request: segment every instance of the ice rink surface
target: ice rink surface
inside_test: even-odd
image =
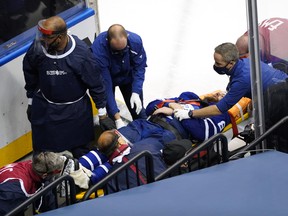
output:
[[[218,45],[224,42],[236,42],[237,38],[247,30],[246,11],[246,0],[98,0],[100,27],[101,32],[107,30],[110,25],[117,23],[122,24],[126,29],[139,34],[142,38],[147,55],[147,67],[144,85],[144,105],[157,98],[171,97],[179,95],[182,91],[192,91],[198,94],[210,92],[219,89],[225,89],[229,80],[226,75],[221,76],[214,72],[213,67],[214,62],[213,58],[214,48]],[[262,0],[257,2],[258,10],[258,20],[259,22],[267,18],[274,17],[281,17],[288,18],[287,9],[288,2],[280,0]],[[116,97],[122,101],[122,95],[116,91]]]

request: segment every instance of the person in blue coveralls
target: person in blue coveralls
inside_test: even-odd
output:
[[[32,140],[34,152],[50,151],[57,152],[61,152],[67,150],[72,152],[74,157],[78,158],[89,151],[89,143],[94,140],[94,131],[92,107],[89,94],[94,101],[97,108],[102,129],[112,129],[116,127],[114,121],[107,116],[106,107],[106,98],[104,82],[99,70],[97,68],[96,61],[93,54],[87,45],[76,36],[67,34],[67,27],[65,22],[60,16],[54,16],[47,19],[39,21],[36,38],[28,50],[23,60],[23,69],[24,73],[26,94],[28,98],[28,105],[27,114],[32,126]]]
[[[141,37],[137,34],[127,30],[120,24],[115,24],[110,26],[108,30],[101,33],[97,36],[91,47],[94,54],[97,60],[98,67],[99,67],[105,82],[107,97],[107,111],[109,116],[115,120],[116,126],[118,129],[126,124],[121,120],[120,115],[115,98],[115,87],[118,86],[122,94],[126,105],[133,119],[146,118],[145,110],[143,107],[143,85],[145,78],[145,73],[147,65],[146,63],[147,59],[146,54]]]
[[[226,89],[227,93],[221,100],[214,105],[195,110],[191,110],[177,109],[174,110],[174,116],[181,121],[184,119],[199,118],[203,118],[220,115],[226,112],[233,106],[243,97],[247,97],[251,99],[251,88],[250,65],[250,59],[248,58],[239,59],[239,52],[235,44],[231,43],[222,43],[215,48],[214,53],[214,58],[215,62],[213,67],[216,72],[221,75],[228,75],[230,79]],[[262,74],[263,94],[267,89],[268,87],[283,81],[288,77],[286,73],[276,69],[263,62],[260,62],[261,70]]]

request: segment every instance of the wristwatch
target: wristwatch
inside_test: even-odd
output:
[[[191,110],[188,112],[188,116],[191,118],[193,118],[193,110]]]

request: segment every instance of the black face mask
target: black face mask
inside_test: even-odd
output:
[[[48,49],[47,52],[50,53],[57,51],[59,44],[60,43],[56,40],[59,38],[59,34],[53,41],[53,42],[48,45]]]
[[[125,48],[121,50],[117,50],[111,49],[111,51],[112,55],[116,55],[123,56],[124,54],[128,52],[128,46],[125,47]]]
[[[53,41],[48,45],[43,39],[41,42],[42,46],[45,48],[48,53],[55,53],[53,52],[57,51],[59,44],[60,43],[56,40],[60,37],[59,36],[58,34]]]
[[[228,63],[223,67],[218,67],[214,65],[213,64],[213,68],[218,74],[223,75],[225,74],[229,75],[229,70],[231,70],[226,68],[229,63]]]

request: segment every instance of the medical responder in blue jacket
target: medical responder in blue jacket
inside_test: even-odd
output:
[[[92,50],[97,60],[97,64],[100,69],[105,82],[107,97],[107,111],[109,116],[115,119],[117,128],[124,126],[124,124],[120,117],[120,115],[115,98],[115,87],[118,86],[123,96],[125,103],[131,114],[133,119],[142,118],[146,118],[145,110],[143,107],[143,84],[145,77],[145,71],[147,66],[146,62],[147,60],[141,37],[133,32],[126,31],[122,25],[116,24],[109,27],[108,31],[103,32],[98,35],[92,45]]]
[[[71,151],[75,157],[79,157],[89,151],[88,146],[90,141],[94,140],[92,105],[87,90],[98,108],[98,113],[100,120],[100,124],[103,129],[110,129],[115,128],[115,124],[113,120],[107,117],[106,110],[106,98],[104,82],[100,73],[97,68],[95,59],[91,51],[87,45],[76,36],[67,34],[67,27],[65,22],[60,16],[55,16],[38,22],[38,32],[35,41],[30,47],[25,56],[23,62],[23,70],[26,83],[25,88],[27,92],[28,102],[27,114],[32,126],[32,139],[34,151],[48,151],[59,152],[67,150]]]
[[[191,111],[187,110],[175,109],[174,116],[180,120],[192,118],[202,118],[214,116],[227,112],[230,108],[234,105],[243,97],[247,97],[251,99],[251,87],[250,66],[250,62],[249,58],[239,59],[239,53],[237,47],[232,43],[223,43],[215,48],[214,57],[215,62],[214,65],[214,69],[218,74],[222,75],[226,75],[230,76],[230,79],[226,89],[227,93],[219,102],[214,105],[203,108],[196,110]],[[263,92],[265,92],[269,86],[270,86],[285,80],[288,76],[287,74],[268,65],[262,62],[260,62],[261,69],[262,73]]]

